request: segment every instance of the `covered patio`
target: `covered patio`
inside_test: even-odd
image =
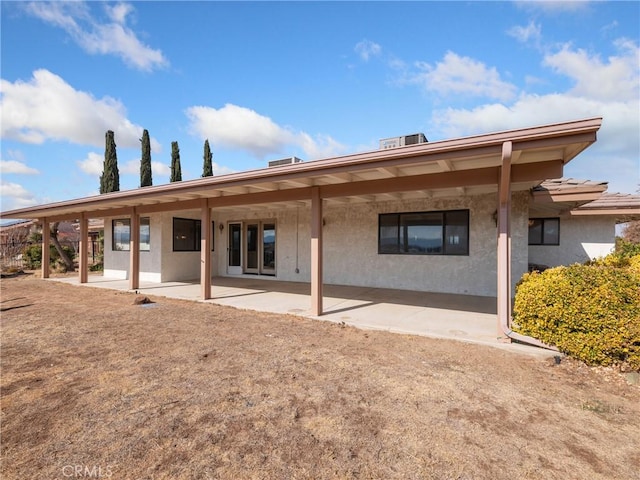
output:
[[[497,338],[495,326],[497,315],[495,297],[489,297],[350,286],[324,285],[324,313],[320,316],[314,315],[310,306],[309,283],[287,282],[250,276],[236,277],[215,277],[212,283],[210,298],[203,301],[199,278],[189,282],[169,282],[163,283],[141,282],[137,291],[141,295],[172,298],[216,304],[254,311],[295,315],[368,329],[454,340],[490,346],[544,358],[555,356],[557,352],[518,343],[506,343]],[[136,291],[131,291],[127,280],[109,278],[98,275],[89,275],[87,283],[80,283],[77,277],[59,277],[49,279],[83,287],[85,286],[132,292],[132,300]],[[157,308],[162,302],[149,304],[144,308]]]
[[[215,215],[221,234],[224,223],[219,219],[230,212],[249,212],[253,209],[270,209],[269,219],[282,210],[306,212],[305,221],[295,228],[295,275],[301,270],[297,262],[298,232],[305,232],[305,275],[301,282],[284,289],[265,279],[240,286],[226,283],[223,256],[214,253],[214,229],[202,227],[197,234],[180,236],[191,240],[192,263],[187,276],[200,274],[195,283],[174,284],[192,292],[189,298],[230,304],[243,298],[242,308],[251,308],[251,302],[262,302],[261,309],[270,311],[278,305],[286,305],[286,313],[296,313],[375,328],[391,329],[389,318],[393,318],[393,329],[415,333],[433,315],[432,306],[419,299],[457,299],[440,310],[436,321],[445,326],[445,335],[472,329],[453,326],[443,312],[470,313],[454,305],[472,305],[477,301],[468,294],[495,295],[480,303],[494,306],[472,314],[487,316],[487,341],[517,341],[542,346],[538,340],[511,331],[512,290],[518,277],[526,270],[526,250],[522,249],[526,194],[546,179],[562,177],[564,165],[594,143],[602,121],[601,117],[379,150],[131,190],[25,208],[2,213],[3,218],[37,219],[43,226],[42,277],[49,277],[50,223],[63,220],[79,221],[80,233],[78,283],[105,284],[110,281],[88,279],[88,219],[127,217],[128,227],[126,266],[121,270],[127,278],[111,285],[115,288],[159,293],[174,283],[165,283],[159,271],[149,269],[182,248],[155,249],[147,271],[141,272],[141,220],[148,215],[166,215],[158,220],[169,237],[173,213],[191,211],[200,225],[213,225]],[[347,270],[340,265],[331,270],[330,241],[344,258],[355,253],[345,247],[362,244],[364,233],[335,247],[343,231],[330,234],[331,224],[325,229],[325,215],[329,209],[392,202],[396,214],[401,206],[417,200],[432,204],[404,213],[437,211],[471,210],[471,228],[468,219],[449,224],[461,226],[462,236],[451,233],[449,242],[475,247],[475,251],[463,248],[461,254],[450,254],[425,276],[425,264],[413,272],[412,282],[401,285],[393,277],[379,287],[420,288],[425,291],[447,291],[466,295],[418,293],[412,301],[403,293],[385,294],[385,289],[352,286],[337,293],[326,279],[357,285],[358,278],[345,281],[352,272],[366,279],[391,270],[399,278],[417,261],[407,264],[405,251],[391,262],[379,242],[359,257],[361,262]],[[448,208],[431,205],[447,199],[471,201],[482,197],[488,202],[485,211],[477,212],[468,204]],[[440,288],[443,281],[454,271],[465,278],[473,273],[472,285]],[[369,223],[365,233],[370,237],[379,232],[381,208]],[[247,273],[248,265],[236,272],[236,261],[228,261],[226,275]],[[147,285],[143,273],[156,275],[157,283]],[[234,221],[244,219],[226,218],[226,231],[233,231]],[[279,282],[293,278],[284,276],[285,269],[276,270]],[[476,283],[491,283],[486,290],[475,290]],[[437,228],[443,233],[448,226],[438,219]],[[227,243],[227,250],[233,253],[238,245]],[[175,260],[171,267],[175,269],[185,261]],[[521,229],[512,236],[512,223]],[[373,262],[377,264],[367,271],[362,267]],[[474,239],[486,240],[482,248]],[[368,312],[356,319],[355,312]],[[366,311],[374,306],[376,314]]]

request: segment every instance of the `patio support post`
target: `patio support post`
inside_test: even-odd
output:
[[[319,187],[312,187],[311,208],[311,313],[315,316],[320,316],[323,312],[323,274],[322,269],[323,265],[322,252],[323,248],[322,243],[322,225],[323,211],[322,200]]]
[[[211,253],[212,229],[211,225],[212,219],[211,211],[207,199],[203,199],[201,203],[201,269],[200,273],[201,293],[202,299],[206,300],[211,298]]]
[[[88,220],[83,212],[79,220],[80,224],[79,258],[79,280],[81,284],[89,282],[88,281]]]
[[[510,342],[510,338],[506,336],[503,325],[510,326],[511,322],[511,241],[510,233],[511,197],[511,174],[512,142],[503,142],[502,151],[502,162],[498,187],[498,227],[497,250],[497,286],[498,338],[503,341]]]
[[[140,259],[140,226],[139,215],[136,207],[131,208],[130,223],[130,258],[129,281],[129,290],[137,290],[139,287]]]
[[[50,225],[49,221],[46,217],[42,219],[42,249],[41,260],[42,278],[49,278],[50,270],[49,266],[50,260]]]

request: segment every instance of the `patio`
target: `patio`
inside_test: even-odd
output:
[[[381,330],[398,333],[449,339],[486,345],[511,351],[542,357],[553,357],[557,352],[517,343],[504,343],[497,340],[497,329],[496,298],[362,287],[324,285],[324,314],[320,317],[312,315],[310,305],[310,287],[308,283],[285,282],[265,277],[245,275],[241,277],[214,277],[212,281],[212,299],[202,301],[199,279],[192,282],[169,282],[161,284],[141,281],[138,294],[174,298],[229,306],[241,309],[293,315],[345,324],[359,328]],[[77,277],[65,277],[48,279],[76,285],[129,291],[129,281],[104,277],[100,275],[88,275],[88,283],[82,285]]]

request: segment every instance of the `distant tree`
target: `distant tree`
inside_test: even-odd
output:
[[[633,243],[640,243],[640,220],[635,220],[637,221],[632,221],[626,224],[623,231],[623,238],[627,241]]]
[[[172,147],[171,160],[171,173],[170,182],[174,182],[181,181],[182,179],[180,160],[180,155],[179,150],[178,143],[179,142],[175,141],[171,143]]]
[[[100,178],[100,194],[119,191],[119,172],[117,164],[117,160],[116,145],[114,139],[114,132],[110,130],[106,132],[105,138],[106,140],[103,172]]]
[[[50,240],[52,244],[53,244],[65,266],[66,271],[71,272],[75,271],[74,262],[63,248],[59,241],[58,236],[60,222],[54,222],[50,227]]]
[[[203,172],[202,177],[213,176],[212,163],[212,155],[208,139],[206,139],[204,145],[204,157]]]
[[[150,145],[149,134],[147,129],[144,129],[143,134],[141,141],[142,145],[142,150],[140,170],[140,186],[143,187],[148,186],[152,186],[151,152]]]

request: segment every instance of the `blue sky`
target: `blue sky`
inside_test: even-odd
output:
[[[152,141],[153,185],[168,183],[172,140],[179,142],[183,180],[201,177],[204,139],[210,139],[215,174],[266,167],[267,161],[295,155],[305,160],[376,149],[380,138],[420,132],[435,140],[598,116],[605,118],[596,144],[565,167],[565,177],[609,181],[609,192],[636,193],[640,180],[640,2],[70,2],[1,2],[1,210],[98,194],[106,130],[114,130],[122,190],[138,188],[141,131],[148,128]]]

